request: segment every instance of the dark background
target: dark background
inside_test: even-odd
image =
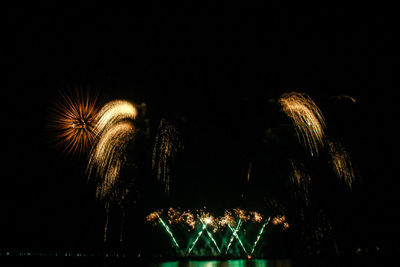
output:
[[[177,167],[179,174],[174,182],[176,202],[190,199],[192,206],[233,204],[247,205],[240,197],[246,193],[245,180],[249,161],[254,160],[254,168],[260,170],[259,180],[271,183],[261,170],[276,163],[277,153],[284,153],[289,121],[280,111],[276,101],[283,92],[297,91],[309,94],[320,107],[326,118],[329,133],[346,146],[357,172],[357,179],[352,192],[344,187],[330,193],[328,204],[337,214],[341,234],[352,247],[381,245],[392,249],[399,248],[398,177],[394,167],[398,164],[397,103],[399,51],[397,20],[390,7],[296,7],[286,8],[259,4],[250,7],[214,4],[169,6],[154,3],[130,8],[93,7],[67,8],[24,7],[8,9],[5,53],[7,80],[2,90],[2,166],[0,193],[0,248],[81,248],[102,247],[102,205],[96,201],[94,191],[85,174],[86,161],[65,156],[52,146],[46,129],[49,107],[60,91],[78,87],[95,89],[103,100],[126,99],[136,103],[145,102],[153,136],[160,118],[166,117],[177,123],[182,134],[185,148],[182,164]],[[265,141],[268,128],[278,139],[270,153],[266,153]],[[343,99],[342,94],[356,98],[356,103]],[[153,192],[147,188],[141,195]]]

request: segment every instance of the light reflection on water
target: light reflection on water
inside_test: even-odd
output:
[[[266,260],[256,259],[254,260],[237,260],[215,261],[188,261],[184,262],[180,261],[159,263],[150,265],[152,267],[291,267],[292,265],[290,260]]]

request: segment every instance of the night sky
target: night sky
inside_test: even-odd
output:
[[[86,160],[67,157],[53,146],[47,127],[50,106],[61,92],[79,87],[95,89],[103,103],[115,99],[125,99],[139,104],[144,102],[147,106],[146,116],[153,138],[160,119],[165,118],[176,124],[181,133],[185,148],[176,168],[172,202],[195,206],[232,205],[251,205],[240,197],[253,192],[245,182],[249,162],[254,161],[254,184],[261,190],[273,191],[273,175],[279,167],[279,160],[294,139],[289,120],[281,111],[276,101],[282,93],[294,91],[307,93],[318,105],[326,118],[328,134],[341,141],[348,150],[358,177],[351,192],[343,186],[330,192],[328,204],[342,221],[343,233],[352,245],[399,247],[398,188],[398,175],[394,168],[398,165],[398,120],[396,112],[398,108],[399,34],[396,17],[390,12],[391,7],[342,7],[286,8],[264,5],[250,7],[209,5],[165,7],[154,4],[122,9],[85,7],[79,8],[17,8],[8,10],[5,54],[6,82],[2,89],[2,147],[0,199],[0,248],[81,248],[102,246],[102,205],[96,201],[93,185],[87,181]],[[145,200],[155,206],[159,200],[148,188],[139,193],[138,206]],[[150,175],[141,184],[142,188],[152,184],[156,178]],[[343,95],[354,97],[356,103],[343,99]],[[269,132],[275,141],[266,141]]]

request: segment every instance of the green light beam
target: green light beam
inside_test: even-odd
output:
[[[206,223],[205,225],[203,221],[202,220],[203,228],[204,229],[205,229],[209,237],[212,241],[217,249],[219,254],[221,253],[221,251],[212,235],[207,229],[206,227]]]
[[[234,229],[228,224],[229,227],[233,233],[233,234],[239,242],[242,248],[246,254],[247,256],[248,254],[243,244],[236,231],[234,231]]]
[[[237,232],[240,228],[242,223],[240,218],[239,220],[235,230],[234,231],[231,229],[233,229],[229,224],[228,222],[228,225],[229,227],[232,231],[233,232]],[[225,255],[226,254],[227,254],[232,243],[235,237],[233,233],[231,237],[231,238],[226,249]]]
[[[174,244],[177,248],[181,248],[180,247],[178,244],[171,231],[167,224],[163,221],[161,217],[157,214],[157,216],[159,220],[169,234]]]
[[[203,227],[199,232],[197,236],[197,237],[192,244],[192,245],[189,249],[187,253],[187,255],[189,255],[197,242],[202,234],[204,230],[206,227],[205,223],[204,225],[203,223]]]
[[[260,239],[265,227],[269,224],[270,220],[271,217],[268,218],[268,219],[263,225],[257,237],[256,241],[255,241],[251,251],[250,256],[252,256],[254,251],[257,244]]]

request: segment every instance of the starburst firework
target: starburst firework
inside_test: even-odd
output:
[[[80,156],[86,153],[94,145],[96,138],[96,119],[98,111],[97,102],[97,95],[91,94],[88,90],[85,92],[77,89],[72,93],[60,93],[59,97],[55,102],[52,108],[52,113],[50,117],[49,126],[53,132],[56,140],[56,144],[62,147],[65,153],[74,156]]]

